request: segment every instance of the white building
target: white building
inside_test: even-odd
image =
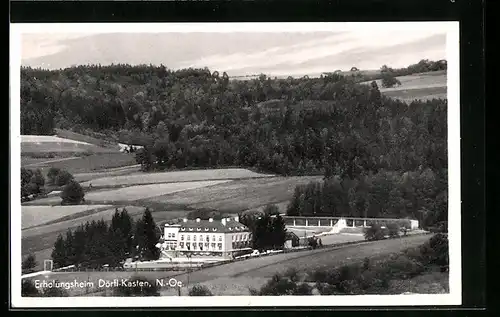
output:
[[[235,253],[251,249],[252,236],[250,230],[244,225],[240,223],[238,217],[233,218],[224,218],[219,221],[211,219],[205,220],[198,219],[194,220],[183,219],[183,222],[176,224],[165,224],[164,229],[163,242],[160,248],[164,254],[175,257],[188,255],[196,257],[213,256],[229,258]]]

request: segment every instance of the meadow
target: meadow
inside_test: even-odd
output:
[[[28,228],[41,225],[48,222],[72,215],[104,208],[112,206],[106,205],[78,205],[76,206],[22,206],[21,211],[22,216],[21,219],[22,229]]]
[[[86,152],[97,153],[102,153],[117,152],[116,150],[99,147],[91,144],[76,142],[67,142],[66,140],[55,137],[52,138],[54,139],[45,141],[46,140],[21,141],[21,154],[34,153],[45,153],[60,152],[81,153]]]
[[[25,156],[21,156],[21,166],[27,168],[34,169],[39,168],[43,171],[48,171],[49,168],[53,167],[66,170],[72,174],[87,173],[100,170],[104,171],[109,168],[128,167],[126,166],[136,165],[135,157],[133,154],[125,153],[100,153],[87,156],[66,158],[32,158]]]
[[[406,102],[410,102],[414,100],[427,100],[435,98],[447,99],[447,71],[437,71],[435,72],[423,73],[405,76],[396,77],[401,83],[401,85],[390,88],[383,88],[381,80],[376,80],[380,90],[384,95],[401,100]],[[369,84],[372,82],[365,82],[362,84]]]
[[[115,142],[104,140],[105,135],[101,133],[100,138],[97,138],[68,130],[55,128],[56,135],[62,138],[71,139],[71,140],[83,142],[96,145],[102,147],[112,148],[116,150],[120,149]]]
[[[101,187],[127,185],[138,185],[145,184],[166,183],[216,180],[222,180],[248,178],[272,177],[273,175],[260,174],[247,169],[237,168],[230,168],[226,169],[216,169],[196,170],[176,171],[149,173],[139,173],[130,175],[112,176],[95,179],[91,182],[93,187]],[[81,186],[88,186],[89,182],[83,182]]]
[[[269,204],[280,203],[284,206],[284,201],[288,201],[292,196],[296,185],[302,184],[306,184],[314,180],[321,180],[320,176],[306,176],[302,177],[280,177],[237,180],[213,186],[194,189],[155,197],[142,200],[146,203],[151,202],[163,202],[167,201],[172,204],[183,205],[192,209],[202,209],[200,208],[214,209],[226,212],[238,212],[256,208]]]

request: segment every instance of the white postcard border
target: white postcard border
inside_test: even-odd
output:
[[[459,22],[337,22],[333,23],[166,23],[61,24],[57,23],[43,24],[11,24],[10,35],[10,118],[11,162],[10,168],[11,184],[10,189],[11,209],[10,226],[11,242],[10,246],[11,258],[11,304],[13,308],[85,307],[235,307],[272,306],[421,306],[462,305],[461,243],[460,122],[459,75]],[[21,298],[21,217],[20,194],[20,93],[21,37],[23,33],[148,33],[171,32],[302,32],[325,31],[347,31],[356,29],[383,30],[393,29],[404,30],[437,30],[447,32],[448,130],[449,210],[453,217],[449,217],[450,293],[425,295],[415,294],[403,295],[287,296],[220,296],[202,297],[176,296],[154,297],[76,297],[54,298]]]

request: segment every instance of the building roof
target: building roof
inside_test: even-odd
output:
[[[216,232],[220,233],[245,232],[249,231],[248,227],[233,219],[229,219],[225,218],[225,225],[222,220],[215,220],[211,221],[207,220],[186,220],[175,225],[180,226],[180,232],[196,232],[203,233]]]

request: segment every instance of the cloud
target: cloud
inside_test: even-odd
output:
[[[155,33],[129,34],[125,33],[109,34],[34,34],[23,37],[23,64],[36,67],[60,68],[81,64],[106,64],[117,63],[140,64],[163,64],[170,68],[207,67],[213,70],[226,71],[231,75],[266,73],[270,75],[299,74],[310,74],[348,68],[355,65],[359,68],[369,69],[378,68],[385,63],[393,67],[406,66],[423,58],[440,59],[446,57],[446,36],[444,32],[433,31],[399,30],[382,31],[377,30],[302,33],[296,32],[268,33]]]

